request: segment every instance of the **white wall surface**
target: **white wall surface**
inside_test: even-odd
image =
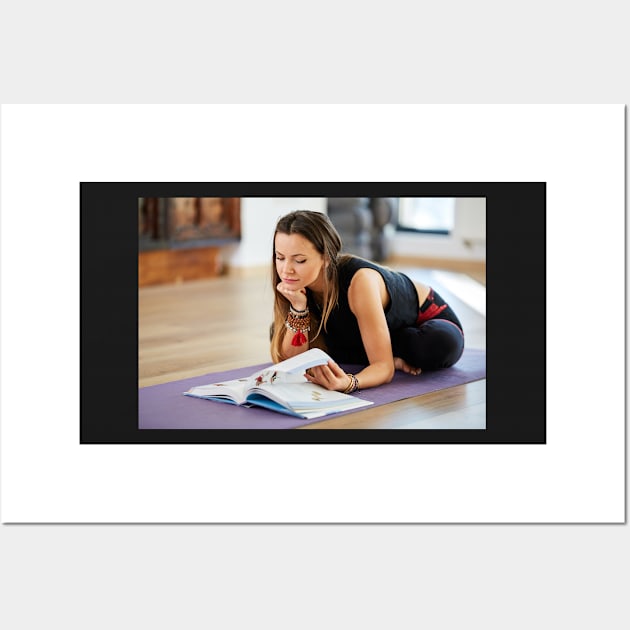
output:
[[[485,260],[486,216],[486,198],[457,198],[455,208],[455,224],[453,232],[449,235],[416,234],[407,232],[397,232],[393,234],[391,244],[391,251],[394,256],[410,256],[472,260]]]
[[[270,260],[274,227],[280,217],[292,211],[302,209],[326,212],[326,198],[301,198],[285,197],[279,198],[267,197],[241,198],[241,242],[224,250],[225,259],[229,266],[234,268],[253,267],[268,264]]]

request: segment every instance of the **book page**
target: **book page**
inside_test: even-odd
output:
[[[252,384],[251,378],[243,378],[194,387],[183,393],[186,395],[202,398],[223,398],[232,400],[237,404],[241,404],[245,401],[246,391]]]
[[[307,382],[300,384],[286,384],[282,383],[270,385],[264,385],[251,389],[246,400],[257,400],[259,396],[265,396],[294,410],[302,412],[321,409],[336,410],[345,410],[349,408],[355,408],[371,404],[371,403],[340,392],[329,390],[315,384]]]
[[[279,373],[294,374],[301,374],[309,368],[314,366],[326,364],[332,358],[327,354],[316,347],[311,349],[265,369],[252,375],[254,379],[260,374],[275,371]]]

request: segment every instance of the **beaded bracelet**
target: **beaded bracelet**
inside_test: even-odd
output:
[[[300,346],[307,342],[307,339],[304,333],[310,331],[310,316],[308,306],[302,311],[296,311],[291,305],[290,307],[285,324],[287,329],[295,333],[291,342],[293,346]]]
[[[346,394],[350,394],[355,392],[359,390],[359,383],[357,377],[353,374],[348,374],[346,375],[350,378],[350,382],[348,386],[344,391],[343,393]]]

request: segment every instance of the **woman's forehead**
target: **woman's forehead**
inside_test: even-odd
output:
[[[312,252],[316,250],[313,244],[305,237],[299,234],[291,234],[277,233],[275,237],[275,249],[287,255]]]

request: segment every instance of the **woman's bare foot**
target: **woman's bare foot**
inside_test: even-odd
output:
[[[395,370],[399,370],[412,375],[418,375],[422,372],[420,368],[416,368],[410,365],[402,359],[398,357],[394,357]]]

